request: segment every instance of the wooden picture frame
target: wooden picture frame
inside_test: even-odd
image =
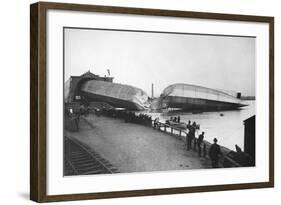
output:
[[[40,2],[30,5],[30,199],[39,202],[45,202],[94,199],[122,197],[145,196],[152,195],[173,194],[229,190],[274,187],[274,18],[272,17],[211,13],[165,10],[104,6],[56,3]],[[244,22],[252,22],[269,24],[269,71],[269,135],[269,165],[268,169],[269,177],[268,181],[232,184],[197,186],[149,189],[137,190],[113,191],[90,193],[61,194],[59,195],[48,195],[47,190],[47,131],[47,93],[47,63],[46,59],[47,53],[47,10],[61,10],[66,12],[70,11],[91,12],[118,14],[127,14],[147,16],[168,17],[188,18]]]

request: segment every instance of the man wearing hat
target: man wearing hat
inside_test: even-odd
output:
[[[201,145],[203,141],[204,137],[204,132],[203,132],[199,135],[197,143],[198,149],[198,153],[201,158]]]
[[[209,156],[211,160],[212,164],[213,169],[214,168],[218,168],[219,155],[222,155],[220,147],[217,143],[218,140],[215,137],[213,141],[215,142],[211,145],[211,146],[209,150]]]

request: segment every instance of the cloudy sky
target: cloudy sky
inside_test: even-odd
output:
[[[64,30],[65,38],[65,81],[72,75],[80,75],[89,70],[94,73],[102,76],[107,75],[107,69],[109,69],[111,74],[114,78],[114,82],[132,85],[142,89],[149,95],[151,95],[151,85],[153,82],[155,96],[159,96],[164,89],[168,86],[175,83],[183,83],[199,85],[211,88],[223,89],[242,92],[245,95],[255,95],[255,38],[247,37],[214,36],[206,35],[177,34],[163,33],[101,30],[83,29],[73,29],[67,28]]]

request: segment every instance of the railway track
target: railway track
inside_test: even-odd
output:
[[[91,150],[86,146],[77,140],[69,137],[65,137],[64,142],[64,174],[65,176],[74,175],[82,175],[101,174],[105,174],[118,173],[119,171],[109,162],[103,158],[98,154]]]

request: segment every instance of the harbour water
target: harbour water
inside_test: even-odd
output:
[[[212,142],[213,138],[217,138],[219,144],[228,148],[235,151],[235,146],[236,144],[243,149],[244,145],[244,125],[243,121],[254,115],[255,115],[255,101],[244,101],[241,103],[249,105],[239,110],[226,111],[212,112],[206,112],[194,114],[189,112],[177,111],[164,111],[160,112],[146,111],[145,114],[152,116],[152,119],[159,118],[160,122],[164,122],[172,117],[180,116],[182,122],[188,123],[189,119],[192,123],[194,121],[200,125],[200,130],[195,134],[198,135],[203,131],[205,132],[205,140]]]

